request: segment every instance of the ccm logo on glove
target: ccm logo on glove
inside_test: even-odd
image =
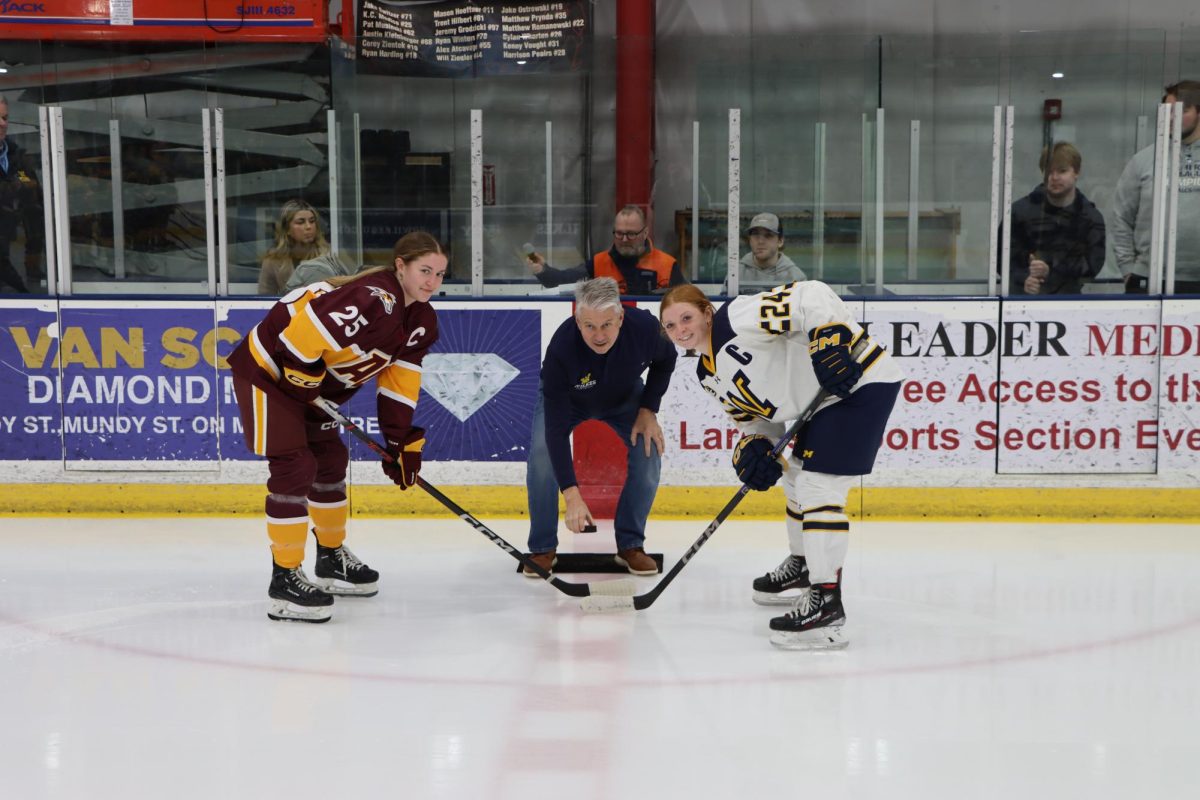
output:
[[[307,404],[319,396],[321,385],[325,376],[325,365],[321,360],[308,364],[289,359],[281,358],[282,375],[278,385],[290,396]]]

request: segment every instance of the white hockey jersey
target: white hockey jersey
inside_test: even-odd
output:
[[[887,352],[869,339],[839,297],[825,284],[818,281],[799,281],[758,294],[737,297],[715,312],[710,334],[712,358],[701,356],[696,370],[702,387],[716,398],[744,434],[761,433],[774,436],[783,422],[797,418],[821,390],[812,366],[811,354],[829,346],[849,345],[865,371],[853,391],[872,383],[888,383],[902,381],[903,373]],[[831,395],[822,407],[841,401]]]

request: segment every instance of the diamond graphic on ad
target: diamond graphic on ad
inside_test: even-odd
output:
[[[519,370],[495,353],[460,353],[432,354],[426,356],[423,362],[422,389],[463,423],[475,413],[519,374]]]

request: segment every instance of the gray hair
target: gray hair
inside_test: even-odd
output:
[[[585,308],[600,311],[610,308],[621,310],[620,294],[617,282],[613,278],[604,277],[578,282],[575,287],[576,313]]]

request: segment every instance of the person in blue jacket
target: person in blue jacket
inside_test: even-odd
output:
[[[558,327],[551,339],[541,368],[541,388],[533,415],[531,446],[527,466],[527,489],[531,525],[528,546],[533,562],[550,571],[556,562],[559,491],[565,499],[567,528],[577,534],[594,521],[577,485],[570,445],[570,431],[587,419],[601,420],[616,432],[628,449],[627,475],[615,515],[616,562],[637,576],[657,573],[657,564],[644,550],[645,525],[657,490],[664,439],[656,415],[674,369],[677,353],[652,313],[622,306],[618,284],[613,278],[598,278],[577,284],[575,315]],[[526,568],[525,575],[536,578],[536,573]]]

